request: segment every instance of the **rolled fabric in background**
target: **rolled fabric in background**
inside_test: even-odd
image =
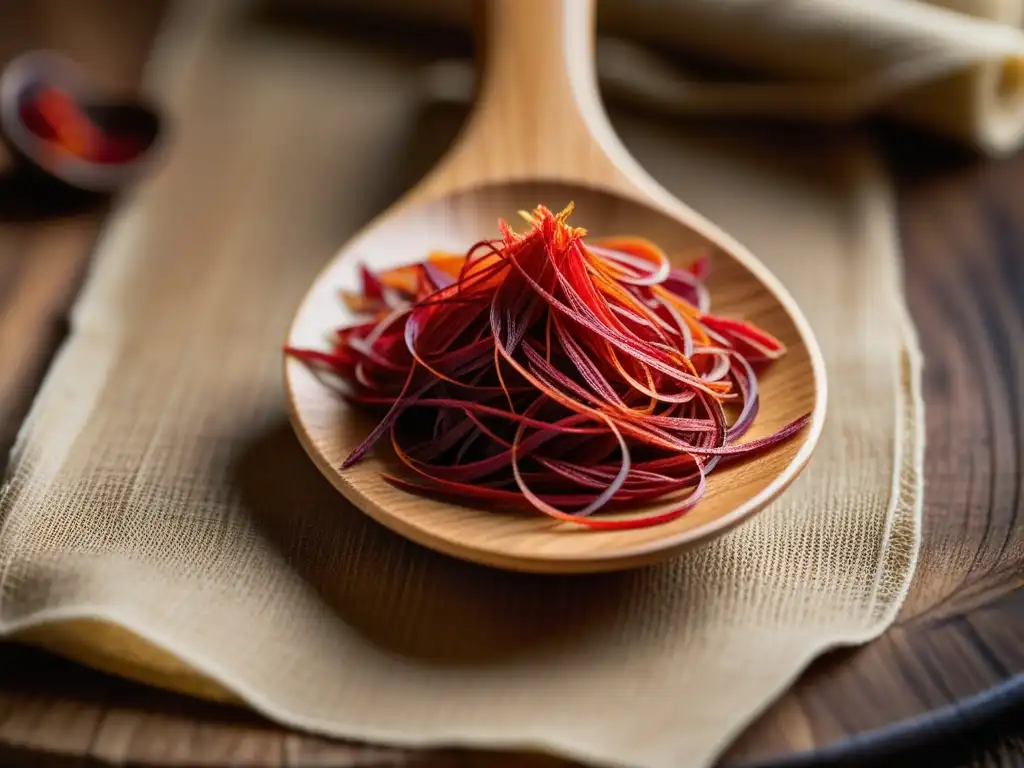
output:
[[[597,0],[599,39],[597,49],[599,77],[607,96],[683,115],[718,117],[759,117],[812,123],[845,124],[881,114],[952,140],[991,157],[1016,152],[1024,140],[1024,0]],[[472,4],[466,0],[300,0],[303,4],[326,8],[346,8],[393,18],[466,27],[472,22]]]

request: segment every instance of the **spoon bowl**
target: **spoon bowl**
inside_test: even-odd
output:
[[[494,0],[488,20],[490,35],[484,82],[475,111],[449,155],[416,189],[347,244],[315,281],[298,312],[286,343],[295,347],[322,347],[327,332],[354,321],[339,299],[339,289],[357,289],[361,262],[377,271],[424,258],[429,250],[465,251],[472,243],[498,236],[497,222],[542,204],[555,211],[574,201],[573,223],[595,236],[631,234],[654,241],[680,265],[702,251],[710,256],[709,286],[713,312],[750,320],[781,340],[789,351],[758,376],[762,409],[744,440],[766,436],[809,412],[812,421],[793,437],[757,457],[717,468],[709,476],[706,494],[694,508],[674,521],[647,528],[616,531],[586,530],[539,514],[483,509],[411,494],[388,483],[380,473],[396,473],[397,459],[378,449],[342,472],[341,463],[371,430],[373,422],[343,401],[299,361],[286,357],[285,380],[293,424],[305,449],[325,476],[359,509],[405,537],[440,552],[482,564],[514,570],[556,573],[607,571],[649,564],[719,535],[748,518],[783,491],[809,460],[823,425],[825,406],[824,365],[812,332],[796,304],[765,266],[741,245],[663,190],[635,163],[611,132],[597,97],[590,59],[592,8],[588,0]],[[532,104],[530,116],[510,126],[508,104]],[[515,102],[514,95],[527,96],[531,102]]]

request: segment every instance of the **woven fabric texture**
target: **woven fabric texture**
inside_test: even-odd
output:
[[[705,766],[822,651],[873,638],[891,622],[912,577],[919,532],[922,448],[921,363],[903,301],[890,194],[870,152],[856,138],[765,135],[684,127],[616,113],[615,124],[629,147],[668,189],[743,241],[773,269],[804,309],[822,345],[830,381],[829,413],[819,448],[807,469],[774,505],[720,540],[659,567],[608,575],[556,579],[488,570],[433,554],[392,535],[348,506],[307,460],[287,423],[281,384],[281,341],[304,290],[341,242],[407,187],[439,150],[429,145],[438,119],[422,104],[417,58],[344,38],[316,42],[265,25],[241,3],[179,3],[152,61],[149,82],[176,117],[174,146],[164,167],[114,214],[73,317],[73,326],[21,433],[0,504],[0,632],[30,639],[106,669],[200,695],[238,698],[280,723],[337,736],[407,745],[453,744],[544,748],[607,765]]]

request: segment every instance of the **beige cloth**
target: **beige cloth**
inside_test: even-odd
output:
[[[658,24],[654,0],[641,0],[647,22],[638,28],[640,39],[676,47],[756,74],[756,78],[702,81],[686,77],[677,68],[645,51],[609,42],[601,53],[602,70],[608,90],[684,114],[715,114],[741,117],[768,116],[808,122],[848,123],[874,114],[886,115],[997,157],[1018,150],[1024,137],[1024,0],[687,0],[673,4],[674,24]],[[635,15],[622,2],[608,21],[618,24]]]
[[[659,567],[621,574],[567,578],[518,575],[471,566],[410,545],[357,513],[318,475],[287,426],[281,387],[281,340],[298,301],[321,266],[355,229],[408,186],[425,161],[409,149],[429,143],[434,123],[421,104],[421,61],[351,40],[328,40],[264,26],[242,3],[180,2],[168,22],[148,78],[178,120],[173,149],[163,170],[122,206],[102,238],[91,278],[73,313],[73,328],[21,432],[0,506],[0,633],[34,640],[105,668],[202,695],[234,695],[278,722],[331,735],[409,745],[453,744],[543,748],[604,764],[704,767],[820,653],[833,646],[864,642],[885,629],[906,593],[918,548],[922,456],[920,362],[902,300],[891,200],[870,153],[853,138],[743,137],[656,126],[626,114],[615,121],[627,144],[669,189],[744,241],[769,264],[803,307],[822,344],[830,381],[830,409],[820,446],[806,471],[770,509],[715,543]]]

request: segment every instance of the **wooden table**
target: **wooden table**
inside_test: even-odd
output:
[[[837,758],[845,764],[873,764],[883,754],[900,764],[966,764],[977,749],[1008,761],[1021,754],[1024,711],[1024,503],[1021,489],[1024,454],[1024,171],[1024,155],[995,164],[951,155],[949,149],[891,133],[886,138],[898,186],[908,294],[926,356],[927,454],[923,549],[914,587],[894,627],[874,644],[824,657],[734,745],[723,764],[815,765]],[[523,756],[407,752],[331,742],[285,731],[246,712],[186,699],[93,672],[33,650],[4,645],[0,649],[0,764],[355,766],[407,764],[525,765]],[[0,180],[0,452],[6,453],[64,329],[64,316],[80,282],[105,208],[39,218],[52,205],[8,178]],[[27,47],[54,46],[68,51],[112,85],[133,86],[164,3],[158,0],[47,1],[0,4],[0,63]],[[529,765],[561,765],[558,761],[536,758]]]

